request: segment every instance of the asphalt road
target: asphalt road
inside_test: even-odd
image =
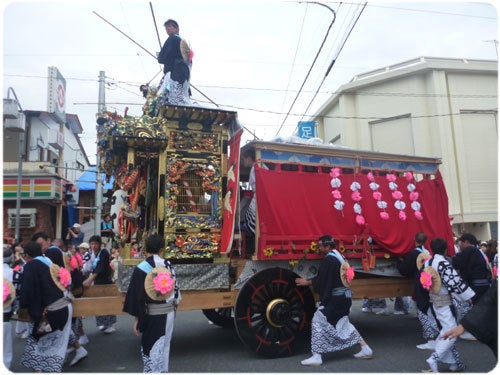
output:
[[[273,359],[260,358],[244,346],[234,329],[224,329],[209,323],[201,311],[183,311],[178,313],[172,341],[172,348],[170,358],[170,372],[184,373],[247,372],[263,373],[278,372],[296,373],[300,372],[319,373],[325,372],[364,373],[396,372],[419,373],[427,367],[425,360],[432,352],[415,349],[415,345],[424,342],[418,330],[418,321],[414,312],[407,315],[389,315],[383,316],[361,312],[361,301],[355,299],[351,314],[351,320],[374,351],[374,358],[370,360],[357,360],[351,356],[359,350],[359,345],[342,351],[323,356],[323,365],[315,367],[301,366],[300,361],[309,356],[310,343],[306,340],[303,350],[290,357]],[[65,366],[62,372],[111,373],[117,372],[134,373],[142,373],[142,363],[140,353],[140,339],[132,334],[132,317],[125,315],[118,316],[117,332],[109,334],[99,332],[92,317],[84,319],[84,328],[91,342],[86,347],[90,355],[73,367]],[[458,348],[468,372],[486,373],[492,371],[498,363],[488,347],[480,342],[459,340]],[[23,373],[28,370],[19,364],[25,340],[15,337],[14,342],[14,359],[10,371]],[[388,301],[389,311],[393,304]]]

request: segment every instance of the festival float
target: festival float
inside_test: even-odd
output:
[[[100,113],[97,122],[100,170],[115,181],[112,209],[115,234],[124,262],[119,266],[118,292],[106,286],[107,299],[90,290],[75,302],[75,315],[121,314],[123,300],[133,268],[141,261],[141,254],[131,253],[131,244],[136,241],[142,243],[149,234],[158,233],[165,238],[166,245],[162,255],[173,263],[182,294],[179,310],[201,310],[215,325],[235,327],[242,342],[257,354],[268,357],[291,355],[301,341],[314,313],[316,297],[309,288],[295,286],[295,277],[314,277],[321,258],[315,241],[324,234],[333,234],[337,246],[349,263],[344,269],[344,279],[353,291],[353,298],[376,298],[412,295],[412,280],[401,277],[396,268],[397,259],[412,250],[415,233],[424,232],[430,237],[445,237],[452,244],[452,234],[449,222],[446,191],[438,168],[440,159],[355,150],[322,144],[309,144],[300,139],[250,142],[239,148],[242,131],[235,111],[194,106],[158,105],[155,90],[149,90],[142,116],[121,116],[108,112]],[[247,255],[245,233],[240,228],[239,202],[250,170],[240,165],[240,152],[252,148],[256,154],[254,199],[256,204],[255,253]]]

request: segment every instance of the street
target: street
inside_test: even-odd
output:
[[[307,340],[302,351],[290,357],[271,359],[257,357],[241,343],[235,330],[221,328],[209,323],[201,311],[182,311],[177,314],[170,358],[170,372],[186,373],[227,372],[355,372],[359,373],[400,372],[418,373],[427,368],[425,360],[432,352],[416,349],[415,345],[423,343],[414,309],[409,315],[392,315],[393,302],[387,300],[390,315],[379,315],[361,312],[361,300],[354,300],[351,312],[351,320],[374,351],[374,358],[370,360],[357,360],[351,356],[359,350],[358,345],[342,351],[323,355],[323,365],[315,367],[301,366],[300,361],[308,357],[310,344]],[[73,367],[64,366],[63,372],[109,373],[120,372],[142,372],[142,362],[140,354],[140,338],[133,335],[132,330],[133,318],[127,315],[119,315],[115,333],[107,335],[98,331],[93,317],[84,319],[84,328],[90,340],[86,347],[90,355]],[[468,372],[489,373],[496,365],[496,360],[490,349],[485,345],[476,341],[459,340],[457,346]],[[11,372],[24,372],[28,371],[19,362],[24,345],[24,340],[14,337],[14,356]]]

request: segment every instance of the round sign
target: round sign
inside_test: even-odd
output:
[[[58,85],[56,89],[57,97],[57,103],[60,109],[64,109],[65,103],[65,90],[63,85],[59,82],[58,81]]]

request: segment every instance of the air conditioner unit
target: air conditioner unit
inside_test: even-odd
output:
[[[36,225],[36,214],[37,210],[34,208],[20,208],[20,228],[34,228]],[[15,228],[16,224],[16,209],[8,209],[8,228]]]
[[[52,130],[52,131],[49,132],[48,142],[47,143],[51,146],[58,150],[62,150],[64,147],[64,137],[62,132]]]

